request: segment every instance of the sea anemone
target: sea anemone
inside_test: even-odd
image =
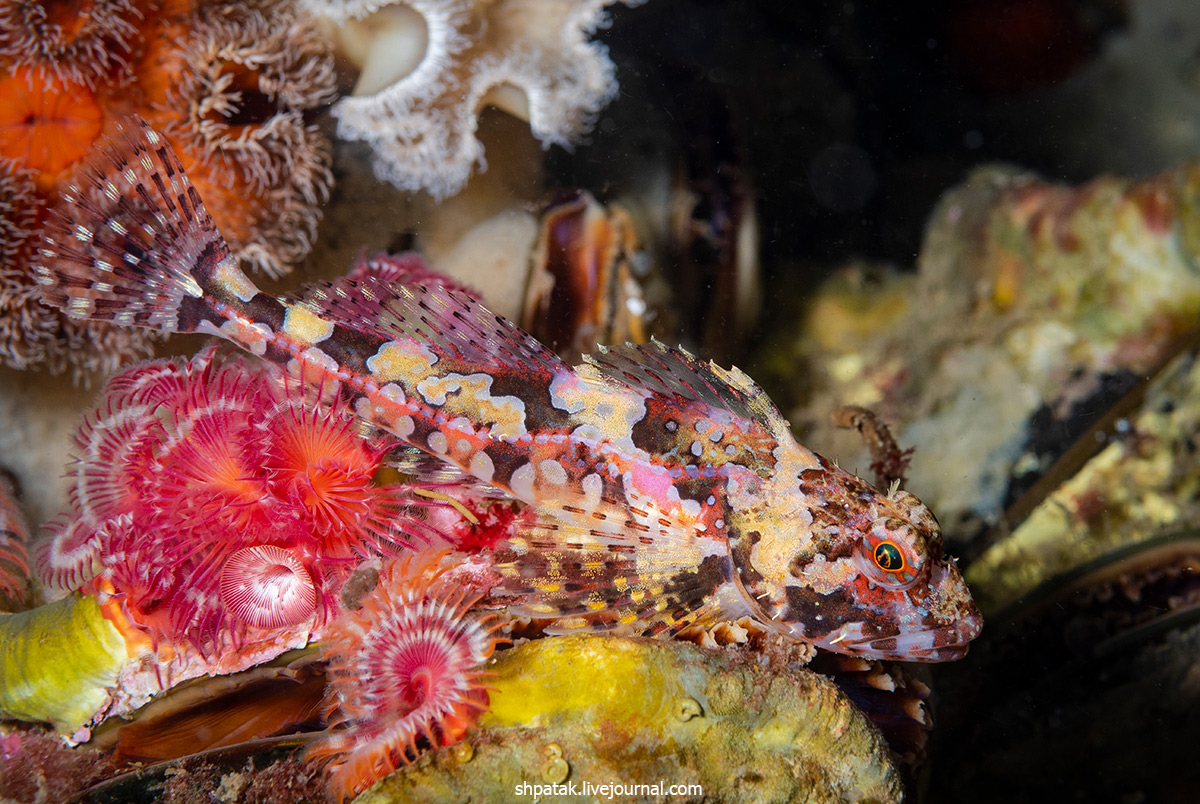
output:
[[[452,744],[474,723],[489,704],[481,666],[495,648],[498,621],[490,615],[469,612],[481,594],[455,581],[439,564],[445,553],[427,554],[393,561],[384,568],[374,591],[364,598],[358,610],[346,610],[329,626],[324,644],[330,687],[329,721],[338,726],[308,752],[312,759],[326,761],[330,792],[340,800],[356,795],[420,753],[422,738],[431,748]]]
[[[0,96],[6,100],[0,107],[0,158],[15,159],[25,168],[35,172],[38,190],[48,192],[84,157],[103,130],[104,114],[94,93],[85,86],[65,83],[53,74],[38,75],[31,67],[8,69],[0,80]]]
[[[330,146],[310,118],[335,95],[331,48],[287,0],[249,3],[135,0],[75,0],[63,3],[0,0],[0,141],[0,184],[21,170],[32,181],[33,194],[12,195],[0,186],[0,202],[19,200],[18,210],[0,210],[7,222],[25,218],[36,238],[41,210],[59,203],[58,194],[72,181],[101,135],[127,114],[150,118],[172,141],[212,215],[240,260],[276,277],[307,254],[332,183]],[[0,361],[19,369],[41,365],[56,373],[70,368],[77,382],[98,371],[108,373],[150,355],[156,335],[102,323],[75,321],[38,306],[29,246],[17,253],[5,241],[0,269]]]
[[[40,305],[38,285],[33,278],[30,266],[40,215],[58,185],[77,168],[103,130],[105,117],[96,93],[84,85],[64,83],[56,74],[25,67],[4,70],[0,82],[0,95],[6,102],[0,105],[0,214],[5,242],[0,250],[0,360],[18,369],[43,364],[53,371],[73,370],[77,381],[94,370],[111,371],[121,364],[149,356],[155,335],[105,324],[71,320]]]
[[[51,75],[60,81],[93,86],[99,81],[120,83],[126,76],[143,13],[130,0],[77,0],[73,2],[28,2],[24,0],[0,0],[0,57],[11,59],[15,66],[32,68],[43,75]]]
[[[27,598],[28,590],[29,566],[27,548],[29,541],[28,529],[15,501],[16,493],[15,480],[6,470],[0,469],[0,597],[7,597],[12,603],[21,603]]]
[[[143,116],[172,141],[189,176],[236,257],[271,276],[280,276],[308,253],[316,233],[320,204],[328,200],[332,180],[330,143],[308,118],[336,96],[331,48],[289,4],[280,3],[263,10],[230,4],[201,5],[188,17],[166,17],[152,37],[137,72],[146,98]]]
[[[402,3],[383,0],[304,0],[314,13],[331,17],[338,30],[347,57],[362,69],[352,96],[340,100],[334,107],[340,137],[368,142],[375,152],[375,174],[405,190],[427,190],[438,199],[459,192],[477,165],[484,164],[482,143],[475,137],[479,113],[487,104],[499,107],[529,121],[533,133],[544,145],[567,145],[587,129],[598,111],[616,95],[615,69],[603,46],[587,39],[605,21],[604,9],[612,0],[500,0],[481,4],[458,0],[408,0]]]

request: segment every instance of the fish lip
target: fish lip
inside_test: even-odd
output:
[[[969,616],[964,617],[948,625],[933,629],[935,633],[935,646],[931,652],[939,654],[946,651],[954,651],[961,648],[960,656],[966,654],[969,643],[978,636],[982,628],[982,619],[976,610]],[[946,638],[942,640],[944,634]]]
[[[957,647],[965,647],[978,635],[981,624],[969,618],[945,625],[936,626],[910,632],[881,635],[855,644],[856,647],[870,648],[874,644],[888,640],[897,640],[902,641],[906,638],[913,639],[933,634],[932,647],[920,652],[934,652]]]
[[[951,623],[905,632],[897,631],[854,642],[844,640],[837,645],[825,644],[828,649],[897,661],[938,662],[959,660],[967,654],[970,642],[978,636],[982,627],[982,618],[972,602],[969,612]],[[876,646],[891,641],[896,647],[885,649]],[[916,647],[915,642],[926,642],[929,647]]]

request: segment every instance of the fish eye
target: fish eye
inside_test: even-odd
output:
[[[923,576],[927,558],[920,534],[910,523],[893,517],[886,517],[875,521],[870,529],[865,533],[861,549],[857,552],[857,561],[861,569],[875,583],[891,589],[901,590],[909,588],[918,583]]]
[[[905,568],[905,562],[902,551],[895,543],[889,540],[880,543],[874,548],[873,556],[876,566],[887,572],[902,572]]]

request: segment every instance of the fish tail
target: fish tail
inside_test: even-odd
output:
[[[166,138],[136,115],[115,123],[115,132],[96,147],[87,165],[63,193],[44,230],[35,268],[45,302],[64,311],[69,317],[104,321],[165,331],[196,331],[211,314],[217,298],[208,292],[216,280],[247,298],[257,291],[237,267],[236,262]]]

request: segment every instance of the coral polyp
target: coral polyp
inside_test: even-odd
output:
[[[52,74],[39,75],[30,67],[9,70],[0,81],[0,96],[6,100],[0,107],[0,157],[18,160],[22,167],[35,171],[39,189],[45,191],[53,188],[69,169],[87,154],[91,146],[100,135],[103,127],[103,112],[95,95],[87,87],[65,83]]]
[[[431,748],[455,743],[489,705],[481,665],[494,651],[496,621],[489,615],[469,612],[480,595],[453,581],[438,564],[441,554],[393,561],[383,571],[375,589],[356,611],[345,611],[329,627],[323,649],[329,661],[330,722],[339,726],[309,751],[311,758],[328,761],[326,768],[331,793],[340,800],[359,793],[400,766],[411,762],[421,751],[423,739]]]

